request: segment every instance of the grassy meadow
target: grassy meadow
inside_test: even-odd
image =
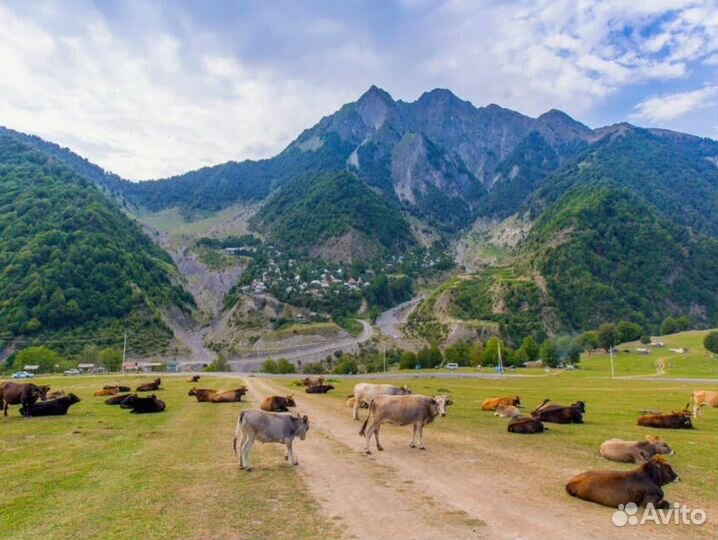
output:
[[[18,406],[11,406],[10,417],[0,417],[2,436],[0,443],[4,489],[0,504],[1,537],[15,539],[93,538],[124,538],[163,539],[172,538],[217,539],[313,538],[331,535],[332,529],[305,490],[296,470],[285,465],[281,446],[257,444],[253,450],[256,469],[252,474],[240,471],[231,447],[237,416],[247,405],[243,403],[199,403],[186,392],[193,385],[176,376],[163,378],[164,389],[155,393],[168,404],[166,413],[135,416],[126,410],[104,404],[104,398],[91,396],[105,384],[119,382],[133,386],[151,377],[100,377],[37,378],[34,382],[76,393],[83,401],[71,407],[67,416],[24,419],[19,416]],[[241,379],[212,379],[211,388],[232,388],[241,384]],[[293,519],[276,519],[281,515]]]

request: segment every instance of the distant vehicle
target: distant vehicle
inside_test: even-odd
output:
[[[15,372],[12,376],[13,380],[14,379],[34,378],[34,374],[24,371],[18,371],[20,372]]]
[[[458,369],[459,366],[458,363],[448,363],[447,365],[446,363],[446,368],[449,369],[453,370],[454,369]]]
[[[71,369],[64,371],[64,375],[67,376],[73,376],[80,375],[80,371],[77,369]]]

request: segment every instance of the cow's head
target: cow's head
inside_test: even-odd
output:
[[[188,396],[195,396],[199,393],[198,392],[196,387],[194,387],[188,391]]]
[[[39,398],[44,401],[47,400],[47,394],[50,390],[51,387],[48,385],[43,385],[45,386],[41,386],[37,387],[37,391],[38,395]]]
[[[290,394],[286,396],[286,406],[289,407],[296,407],[296,404],[293,398],[293,394]]]
[[[656,454],[669,455],[674,455],[675,453],[663,439],[659,436],[655,436],[647,435],[646,440],[653,445]]]
[[[293,417],[295,428],[294,435],[298,437],[302,440],[305,440],[307,432],[309,428],[309,418],[305,415],[303,416]]]
[[[453,404],[452,399],[447,396],[436,395],[432,398],[431,403],[436,406],[438,414],[443,417],[446,416],[447,411],[445,410],[448,406]]]
[[[66,397],[68,398],[70,404],[74,404],[80,402],[81,400],[78,396],[73,393],[69,393]]]
[[[649,472],[652,477],[659,485],[663,485],[679,481],[680,479],[667,461],[661,456],[654,456],[644,466]]]
[[[400,387],[401,391],[401,394],[404,395],[409,395],[412,393],[410,389],[410,388],[405,385],[404,385]]]
[[[578,401],[571,404],[571,407],[577,408],[581,413],[585,413],[586,411],[585,402],[581,401]]]
[[[512,403],[511,403],[513,406],[520,407],[521,405],[520,397],[517,395],[512,398]]]
[[[161,378],[157,377],[159,378],[156,378],[154,382],[158,385],[161,384]]]

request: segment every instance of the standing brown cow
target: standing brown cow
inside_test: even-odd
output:
[[[693,416],[696,417],[702,415],[702,407],[707,405],[711,407],[718,408],[718,392],[702,390],[695,390],[692,395],[694,405],[693,410]]]
[[[7,381],[0,384],[0,404],[3,408],[4,416],[8,416],[8,407],[10,404],[15,405],[22,405],[23,416],[31,416],[29,407],[39,399],[45,400],[50,389],[50,386],[40,386],[30,383],[16,383],[11,381]]]

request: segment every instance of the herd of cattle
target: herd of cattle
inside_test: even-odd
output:
[[[638,468],[628,471],[586,471],[571,479],[564,487],[569,495],[612,507],[632,502],[642,507],[651,502],[656,508],[667,508],[662,485],[679,480],[678,476],[662,456],[675,453],[661,437],[647,436],[644,441],[607,440],[601,444],[598,454],[607,460],[638,464]],[[364,437],[364,452],[371,454],[370,443],[373,436],[377,450],[384,451],[379,438],[381,426],[385,423],[413,427],[410,447],[424,450],[423,428],[439,416],[444,417],[453,401],[448,395],[425,396],[413,394],[408,387],[386,384],[357,383],[346,405],[352,408],[352,419],[359,420],[359,410],[365,408],[369,410],[358,434]],[[236,425],[233,448],[242,469],[251,470],[249,453],[255,441],[284,444],[286,449],[285,459],[294,465],[299,464],[293,452],[292,442],[297,437],[304,441],[309,428],[309,417],[289,413],[290,408],[296,407],[294,395],[270,396],[262,400],[258,410],[245,410],[240,414]],[[507,429],[510,433],[533,434],[548,430],[544,423],[567,424],[582,424],[587,405],[581,400],[567,406],[550,403],[548,398],[527,415],[520,414],[521,401],[519,396],[487,398],[481,405],[481,411],[492,411],[495,416],[509,419]],[[70,406],[81,401],[74,393],[50,392],[50,387],[8,381],[0,384],[0,401],[6,417],[9,405],[21,405],[20,413],[26,417],[66,414]],[[107,396],[106,404],[119,406],[138,414],[163,412],[166,404],[154,394],[143,398],[138,393],[160,391],[161,378],[151,382],[140,384],[132,394],[129,386],[108,385],[94,393],[96,397]],[[692,393],[693,411],[689,410],[690,400],[684,410],[668,414],[652,411],[639,417],[637,425],[654,428],[692,429],[692,417],[701,416],[703,406],[718,407],[718,392],[697,390]],[[221,403],[240,402],[249,389],[245,386],[229,390],[191,388],[187,394],[200,402]],[[334,388],[321,377],[307,377],[299,382],[309,394],[325,394]],[[197,383],[201,376],[193,374],[186,382]]]

